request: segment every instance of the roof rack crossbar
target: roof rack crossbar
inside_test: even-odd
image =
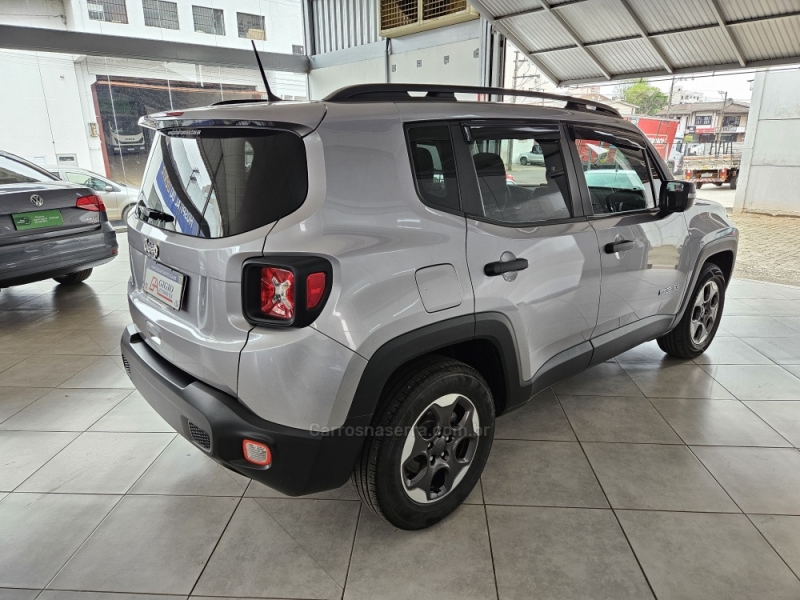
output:
[[[455,94],[474,94],[490,96],[507,96],[526,97],[565,102],[567,110],[590,111],[620,117],[620,113],[612,107],[602,103],[569,96],[540,92],[490,87],[448,85],[408,84],[393,84],[378,83],[355,85],[341,88],[323,99],[328,102],[393,101],[455,100]],[[426,93],[424,96],[412,96],[410,92]]]

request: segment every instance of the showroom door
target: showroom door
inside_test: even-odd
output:
[[[459,154],[459,176],[462,183],[462,200],[467,219],[467,259],[474,291],[476,313],[500,312],[510,320],[519,348],[521,377],[528,382],[549,360],[566,351],[574,357],[578,352],[588,365],[591,349],[588,340],[595,326],[600,294],[600,262],[596,234],[582,212],[577,189],[576,174],[563,150],[564,140],[557,125],[532,122],[515,124],[491,124],[466,123],[453,137],[461,147]],[[520,157],[537,145],[541,147],[544,159],[540,164],[527,160],[521,165]]]
[[[595,126],[571,128],[573,159],[582,166],[578,173],[585,197],[589,199],[590,220],[598,235],[602,268],[600,308],[593,338],[644,319],[655,321],[659,315],[675,315],[687,278],[686,272],[680,269],[680,245],[687,235],[687,228],[683,213],[664,213],[657,208],[658,193],[664,179],[644,140],[636,133]]]

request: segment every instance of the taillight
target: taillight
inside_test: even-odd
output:
[[[106,208],[101,198],[96,195],[91,195],[87,196],[79,197],[76,202],[76,207],[79,208],[95,212],[105,212]]]
[[[290,270],[273,267],[262,267],[261,272],[261,286],[260,297],[261,311],[264,316],[289,321],[295,316],[295,282],[294,273]]]
[[[244,263],[242,277],[242,305],[245,318],[253,325],[304,327],[314,322],[323,310],[332,287],[332,265],[326,258],[310,255],[287,255],[264,256]]]
[[[308,275],[306,279],[306,308],[310,310],[316,308],[325,293],[326,285],[326,276],[324,272],[317,272]]]

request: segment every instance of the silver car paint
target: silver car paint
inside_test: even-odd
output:
[[[494,226],[426,207],[417,196],[403,129],[405,121],[468,119],[541,119],[590,122],[638,132],[634,125],[601,115],[526,105],[467,103],[406,103],[240,105],[188,110],[181,118],[258,119],[302,123],[315,131],[305,137],[310,176],[308,198],[301,208],[274,224],[235,237],[209,240],[165,232],[133,219],[129,220],[134,276],[130,291],[132,315],[151,345],[178,366],[210,384],[237,394],[242,402],[264,419],[297,428],[335,427],[343,423],[367,360],[381,345],[413,329],[476,311],[499,310],[509,317],[517,334],[523,377],[528,379],[553,355],[590,338],[595,331],[600,298],[601,257],[595,230],[590,221],[517,229]],[[241,316],[240,285],[242,262],[252,256],[305,252],[325,256],[333,265],[332,292],[319,319],[304,330],[251,328]],[[164,263],[190,276],[190,290],[186,314],[174,313],[140,292],[145,237],[159,244]],[[482,265],[509,250],[530,260],[531,267],[513,283],[483,276]],[[440,265],[451,265],[456,279],[435,292],[437,311],[426,310],[416,274]],[[680,264],[692,265],[701,244],[688,238],[680,248]],[[690,237],[707,235],[703,227],[689,227]],[[663,268],[674,259],[677,246],[671,246]],[[452,295],[457,280],[462,302],[456,304]],[[703,219],[697,209],[686,218]],[[642,231],[647,240],[656,232]],[[450,299],[440,305],[442,295]]]

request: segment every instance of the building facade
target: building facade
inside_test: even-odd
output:
[[[677,137],[687,143],[708,143],[716,141],[740,143],[744,141],[749,109],[749,104],[732,100],[728,101],[688,103],[673,105],[659,113],[659,117],[677,118],[679,122]]]
[[[174,62],[11,50],[0,50],[0,78],[14,94],[0,94],[0,147],[42,165],[77,166],[95,171],[122,183],[138,185],[149,148],[148,133],[137,126],[138,117],[152,112],[205,105],[222,100],[262,97],[266,89],[253,59],[253,68],[236,68]],[[302,0],[178,0],[3,0],[0,4],[0,24],[148,40],[166,41],[207,46],[212,54],[215,48],[248,50],[254,40],[259,51],[305,55]],[[289,100],[307,97],[306,73],[267,71],[272,91]]]

